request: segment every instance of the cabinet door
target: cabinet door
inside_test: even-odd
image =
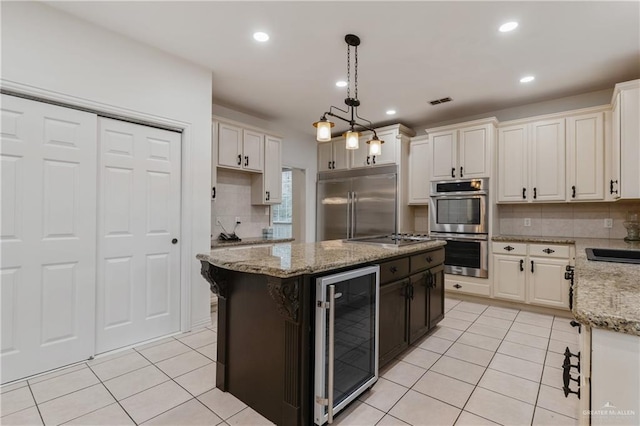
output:
[[[401,143],[395,136],[399,133],[395,130],[386,130],[388,131],[378,132],[377,135],[380,140],[384,141],[381,147],[381,154],[376,156],[372,157],[371,162],[375,165],[392,164],[396,164],[396,160],[397,144]],[[365,143],[368,151],[369,145]]]
[[[430,176],[428,164],[429,164],[430,147],[427,141],[410,142],[409,163],[409,204],[428,204],[430,199],[429,195],[430,191]]]
[[[408,279],[395,282],[380,287],[379,324],[379,367],[391,361],[398,354],[408,346],[407,323],[407,300],[406,295],[408,283]]]
[[[243,137],[243,154],[242,165],[243,169],[248,170],[262,172],[264,165],[264,161],[263,157],[264,153],[264,134],[259,133],[248,130],[244,130]]]
[[[282,170],[281,153],[282,139],[267,135],[265,138],[265,167],[264,165],[265,198],[266,204],[280,204],[282,201]]]
[[[421,272],[410,277],[409,294],[409,343],[411,344],[424,335],[428,330],[429,321],[428,314],[428,299],[427,272]]]
[[[333,169],[333,142],[327,142],[318,144],[318,172],[328,171]]]
[[[523,256],[497,255],[493,255],[494,273],[494,296],[505,299],[520,301],[525,301],[525,262],[526,258]]]
[[[346,139],[342,137],[332,142],[333,148],[333,162],[334,160],[333,169],[336,170],[347,170],[349,167],[349,152],[351,151],[346,149]]]
[[[240,169],[242,162],[242,144],[243,132],[241,128],[234,126],[220,123],[218,129],[218,165],[228,167]]]
[[[432,153],[431,160],[432,180],[449,180],[459,178],[459,172],[457,169],[457,130],[430,134],[431,149]]]
[[[529,303],[567,309],[569,308],[568,298],[569,286],[568,281],[564,279],[565,268],[568,263],[568,259],[549,259],[534,257],[530,257],[528,263],[525,267],[529,275],[527,300]]]
[[[458,156],[459,162],[457,171],[460,178],[478,178],[490,176],[490,143],[492,136],[493,126],[489,125],[482,125],[459,130],[459,151]]]
[[[565,201],[565,119],[557,119],[537,122],[531,125],[530,176],[530,189],[532,193],[529,198],[534,202]]]
[[[367,167],[372,165],[372,158],[369,154],[369,145],[365,143],[371,137],[372,133],[367,132],[360,135],[359,144],[358,149],[354,150],[350,150],[352,154],[351,155],[350,168],[358,168]],[[343,146],[345,144],[344,139],[342,139]]]
[[[444,266],[440,264],[440,266],[433,268],[429,271],[431,275],[430,281],[428,309],[429,323],[429,329],[431,329],[444,318]]]
[[[212,124],[212,138],[211,161],[212,166],[211,169],[211,201],[215,201],[216,197],[217,174],[218,154],[217,146],[218,136],[219,123],[214,121]],[[211,229],[215,229],[213,225]]]
[[[498,202],[526,202],[528,194],[528,183],[527,179],[528,167],[528,159],[527,150],[528,144],[527,129],[526,125],[499,128],[498,145]]]
[[[600,112],[567,118],[567,178],[568,201],[593,200],[604,200],[604,144],[603,123],[604,113]]]
[[[607,200],[615,200],[620,198],[620,184],[621,142],[620,136],[621,134],[621,119],[620,96],[618,92],[613,104],[613,109],[610,115],[610,126],[611,124],[610,137],[605,137],[605,152],[607,171],[607,178],[605,181],[605,190]]]
[[[640,87],[622,91],[620,100],[621,106],[620,128],[621,150],[621,165],[620,194],[621,198],[640,198],[640,154],[640,119]]]

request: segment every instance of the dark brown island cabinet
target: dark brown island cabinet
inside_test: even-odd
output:
[[[218,296],[218,327],[216,387],[235,396],[277,425],[313,425],[314,371],[314,341],[315,283],[317,278],[370,265],[380,265],[379,320],[379,366],[386,364],[434,327],[444,316],[444,247],[437,246],[423,251],[415,251],[315,273],[305,273],[284,278],[265,274],[240,271],[218,266],[200,258],[202,265],[202,274],[209,283],[212,292]]]

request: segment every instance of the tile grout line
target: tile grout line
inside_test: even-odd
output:
[[[45,425],[44,419],[40,410],[39,404],[38,403],[35,398],[35,395],[34,395],[29,383],[26,380],[27,385],[32,397],[37,411],[39,415],[43,425]]]

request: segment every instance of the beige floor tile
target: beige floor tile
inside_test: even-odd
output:
[[[576,419],[578,418],[579,408],[579,401],[576,395],[572,394],[565,398],[563,391],[546,385],[541,385],[537,403],[538,406],[551,411]]]
[[[411,390],[388,412],[393,416],[413,425],[435,425],[440,426],[453,425],[461,410],[437,400],[412,390]]]
[[[518,323],[532,325],[545,328],[551,328],[553,321],[553,317],[548,315],[534,313],[523,311],[521,311],[517,316],[514,321]]]
[[[399,358],[401,360],[420,367],[425,369],[429,369],[437,360],[441,355],[437,353],[426,350],[419,347],[413,347],[415,348],[410,348],[403,354]]]
[[[94,426],[98,425],[111,426],[132,425],[136,425],[118,403],[115,403],[75,419],[65,424],[70,425],[86,426],[89,425]]]
[[[489,368],[519,377],[533,381],[538,382],[540,381],[543,367],[543,365],[502,354],[496,353],[492,361],[489,366]]]
[[[456,379],[451,378],[429,370],[412,388],[413,390],[447,403],[459,408],[463,408],[474,388],[474,386]]]
[[[215,425],[219,424],[223,421],[199,401],[194,398],[174,408],[159,415],[144,423],[144,425],[154,425],[173,426],[177,425],[184,426],[196,426]]]
[[[133,352],[120,358],[110,360],[106,362],[96,365],[91,365],[90,367],[99,378],[103,381],[105,381],[130,372],[146,366],[150,365],[149,361],[148,361],[137,352]]]
[[[512,398],[478,387],[474,391],[465,408],[465,410],[498,423],[506,425],[527,425],[531,423],[533,416],[534,406]]]
[[[382,376],[386,379],[408,388],[414,385],[418,380],[427,370],[402,361],[399,361],[387,370],[386,370]]]
[[[117,400],[121,400],[167,381],[171,379],[154,365],[150,365],[104,382],[105,385]]]
[[[359,400],[380,410],[387,412],[408,390],[408,388],[380,377],[379,379],[369,391],[362,394],[359,398]]]
[[[217,361],[217,345],[216,343],[204,346],[198,348],[197,351],[207,357],[213,361]]]
[[[455,424],[457,426],[492,426],[498,424],[489,420],[468,412],[467,411],[463,411],[458,418]]]
[[[199,396],[198,399],[218,416],[223,419],[227,419],[237,413],[246,408],[246,404],[241,401],[228,392],[223,392],[216,388]]]
[[[455,317],[449,316],[445,316],[445,318],[438,324],[444,327],[447,327],[463,331],[467,329],[472,323],[472,322],[454,318]]]
[[[87,367],[86,363],[83,362],[72,366],[64,367],[48,373],[39,375],[28,379],[28,384],[32,385],[63,375],[69,374],[69,373],[83,369]]]
[[[21,381],[3,385],[0,388],[0,393],[3,393],[19,389],[23,387],[27,386],[28,382],[25,380],[21,380]]]
[[[31,385],[31,389],[34,397],[37,403],[42,403],[47,401],[99,383],[98,377],[85,365],[84,368]]]
[[[517,309],[505,308],[491,306],[483,312],[482,316],[488,316],[501,319],[513,321],[516,317],[519,312]]]
[[[407,423],[390,415],[386,414],[376,425],[377,426],[403,426],[408,425]]]
[[[547,351],[546,356],[544,364],[556,368],[563,368],[565,358],[564,354],[557,353]],[[577,360],[574,356],[571,359],[572,364],[576,364]]]
[[[549,340],[548,351],[563,354],[568,346],[571,352],[576,354],[580,351],[578,343],[569,343],[556,340]]]
[[[171,380],[151,388],[120,401],[120,403],[136,423],[140,424],[191,399],[191,395]]]
[[[471,346],[495,352],[500,345],[501,341],[500,339],[493,338],[476,334],[470,332],[466,332],[461,336],[460,336],[456,343],[460,343]]]
[[[488,369],[478,384],[478,386],[530,404],[535,405],[540,383],[518,377],[505,373],[496,370]]]
[[[195,397],[214,388],[216,384],[216,364],[213,362],[202,367],[180,376],[173,379]]]
[[[113,352],[114,351],[103,354],[97,355],[94,359],[86,361],[86,364],[92,367],[103,363],[135,353],[135,349],[127,349],[125,350],[121,350]]]
[[[196,351],[192,350],[191,351],[157,363],[156,366],[169,376],[173,378],[208,364],[212,361]]]
[[[511,327],[510,331],[515,331],[540,337],[545,338],[549,338],[551,330],[551,328],[540,327],[540,326],[528,324],[520,322],[517,322],[517,318]]]
[[[477,384],[485,370],[485,368],[475,364],[445,356],[442,356],[430,370],[471,384]]]
[[[475,321],[479,316],[479,314],[476,314],[463,311],[455,310],[451,310],[451,311],[446,313],[445,317],[448,318],[453,318],[471,322]]]
[[[535,410],[532,426],[578,426],[578,420],[573,418],[562,415],[545,409],[538,406]]]
[[[113,398],[102,384],[97,384],[92,386],[64,396],[46,402],[38,406],[45,424],[50,425],[55,425],[63,423],[92,412],[115,402]]]
[[[464,331],[449,328],[438,325],[427,337],[436,337],[441,338],[447,340],[454,341],[462,335]]]
[[[456,342],[449,348],[445,354],[450,357],[458,359],[483,366],[484,367],[488,366],[495,352]]]
[[[33,406],[14,413],[12,414],[4,415],[4,409],[1,411],[3,416],[0,421],[0,424],[7,426],[21,425],[28,426],[43,425],[42,420],[38,411],[37,407]]]
[[[568,343],[577,344],[578,342],[578,335],[577,331],[568,332],[556,329],[552,329],[551,335],[551,339],[559,341]]]
[[[250,426],[275,425],[273,423],[249,407],[245,408],[245,409],[231,417],[226,421],[229,425]]]
[[[558,389],[562,389],[564,384],[563,381],[563,370],[560,368],[556,368],[546,365],[544,365],[543,373],[541,383]],[[575,378],[575,373],[571,375]]]
[[[143,350],[163,344],[168,343],[175,341],[175,337],[169,337],[160,339],[141,345],[136,345],[135,350],[139,352]]]
[[[558,317],[554,317],[554,320],[552,325],[552,329],[572,333],[576,333],[579,327],[574,327],[570,324],[572,320],[571,318]]]
[[[178,340],[172,340],[172,341],[146,349],[141,350],[140,353],[151,362],[156,363],[173,357],[191,351],[192,349]]]
[[[503,339],[507,333],[507,329],[490,326],[479,324],[474,323],[467,329],[467,333],[468,332],[498,339]]]
[[[36,405],[29,387],[21,387],[21,388],[0,394],[0,405],[2,409],[2,416],[3,416],[20,411],[32,406]]]
[[[217,333],[205,328],[205,329],[198,332],[193,332],[189,333],[183,337],[179,337],[179,340],[183,343],[195,349],[197,348],[215,343],[217,340]]]
[[[445,298],[445,311],[449,311],[450,310],[461,302],[460,300],[448,298]]]
[[[472,313],[479,314],[483,313],[488,307],[488,305],[477,303],[463,301],[454,308],[454,309]]]
[[[540,349],[546,349],[549,344],[549,339],[544,337],[539,337],[524,333],[515,331],[510,329],[504,339],[504,340]]]
[[[418,347],[435,353],[442,354],[447,351],[449,347],[453,344],[453,341],[445,339],[430,335],[421,343],[420,343]]]
[[[523,359],[541,364],[543,364],[545,359],[546,353],[545,349],[539,349],[513,342],[503,341],[499,348],[496,352],[508,355],[518,358]]]
[[[484,325],[498,328],[509,329],[514,321],[487,316],[483,314],[475,321],[475,325],[476,324]]]
[[[334,425],[350,426],[355,425],[376,425],[385,415],[385,413],[369,405],[363,403],[359,401],[356,401],[335,417],[334,418]]]

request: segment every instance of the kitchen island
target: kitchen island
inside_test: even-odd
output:
[[[236,396],[259,413],[278,425],[313,425],[314,384],[315,284],[318,278],[371,265],[380,265],[380,355],[382,364],[404,350],[410,342],[423,335],[444,316],[444,298],[443,283],[444,241],[431,241],[402,246],[350,243],[337,240],[317,243],[290,243],[234,250],[216,250],[196,256],[202,262],[202,273],[219,299],[216,386]]]

